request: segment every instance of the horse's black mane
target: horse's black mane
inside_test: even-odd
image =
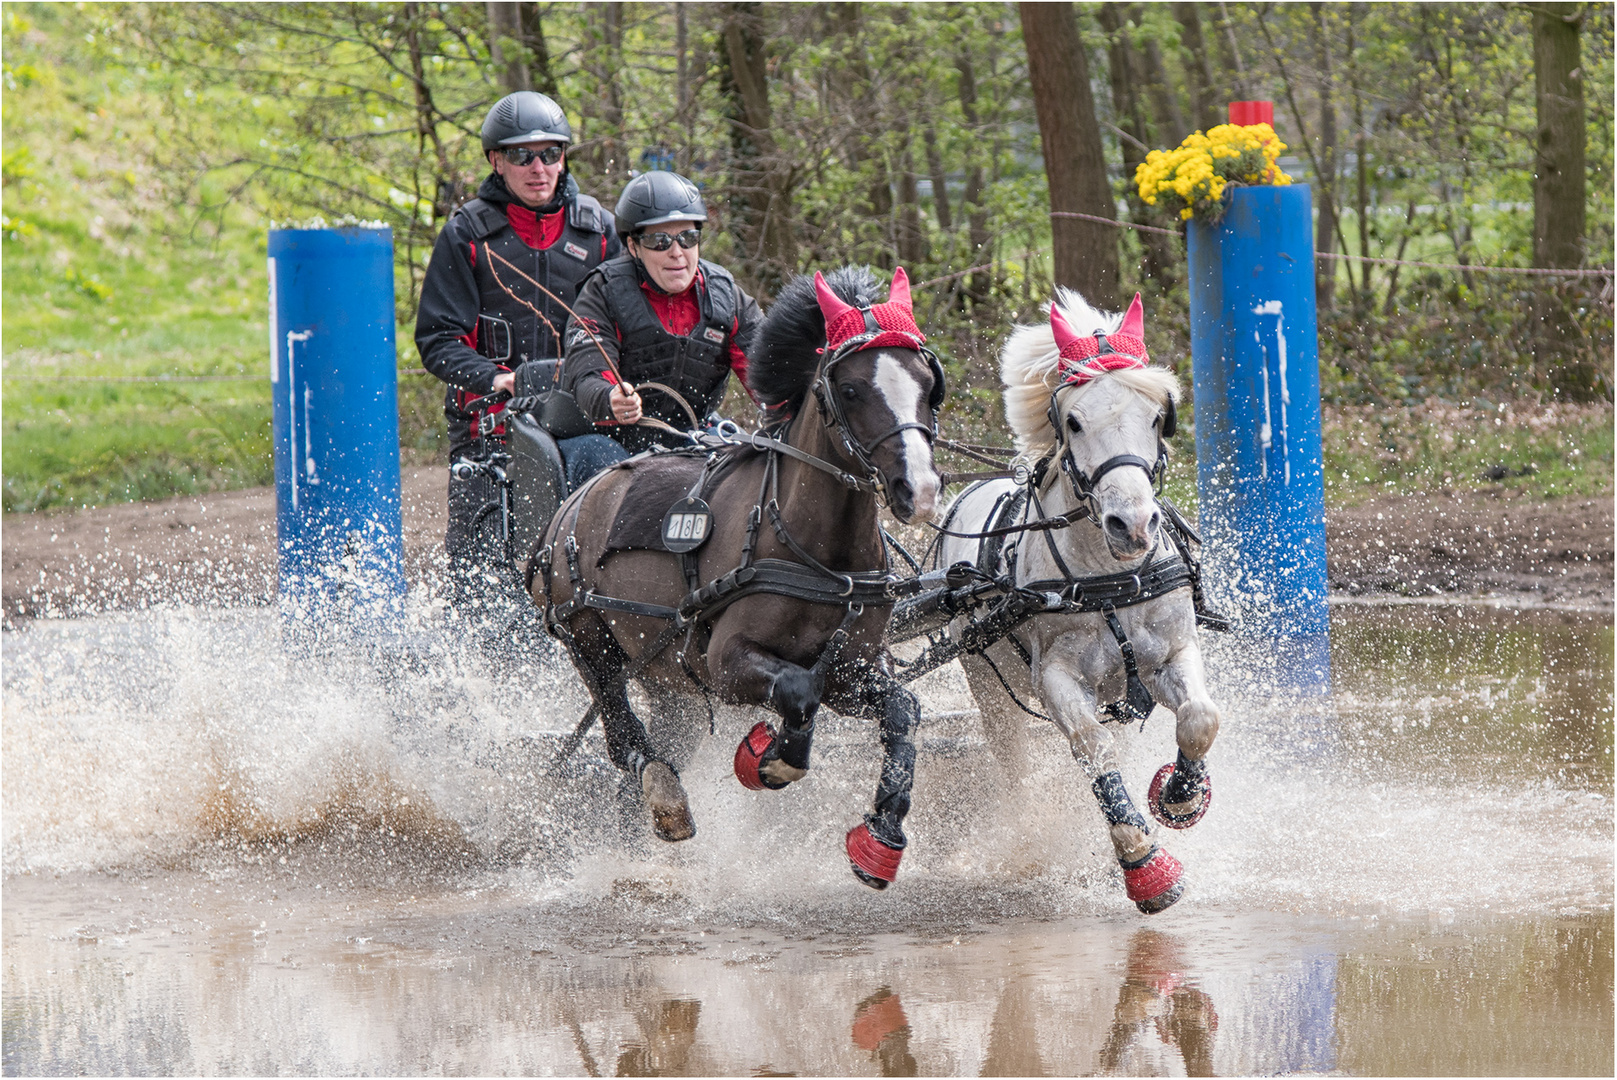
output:
[[[758,331],[748,352],[747,385],[767,407],[775,408],[785,404],[784,413],[796,415],[821,361],[820,351],[826,343],[825,320],[818,303],[812,274],[797,276],[781,290],[772,309]],[[838,297],[856,307],[867,307],[877,302],[878,281],[868,268],[849,266],[825,274],[827,284]]]

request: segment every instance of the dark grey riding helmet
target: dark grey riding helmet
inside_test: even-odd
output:
[[[506,146],[545,141],[571,144],[571,128],[563,110],[554,100],[543,94],[531,91],[519,91],[501,98],[490,110],[480,131],[484,153]]]
[[[620,236],[631,236],[648,226],[683,220],[702,222],[707,220],[705,205],[696,184],[678,174],[668,171],[651,171],[636,176],[625,187],[615,207],[616,228]]]

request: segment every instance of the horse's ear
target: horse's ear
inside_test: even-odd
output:
[[[1127,311],[1118,332],[1124,334],[1129,334],[1143,340],[1143,307],[1141,295],[1138,291]]]
[[[890,288],[889,302],[901,306],[907,310],[913,310],[909,282],[905,269],[900,266],[895,269]]]
[[[1074,332],[1056,304],[1052,302],[1050,309],[1050,323],[1055,343],[1059,352],[1064,352],[1069,345],[1079,340],[1079,335]]]
[[[815,272],[814,282],[817,299],[820,308],[828,325],[844,313],[855,309],[834,294],[819,271]]]
[[[1171,393],[1167,398],[1162,421],[1161,435],[1164,440],[1171,438],[1175,435],[1177,426],[1176,417],[1176,406],[1174,397]]]

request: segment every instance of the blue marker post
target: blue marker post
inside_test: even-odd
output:
[[[305,641],[328,640],[344,632],[395,633],[401,626],[406,587],[403,576],[392,240],[387,228],[272,229],[268,241],[271,365],[279,553],[279,596],[284,626]]]
[[[1200,520],[1206,542],[1210,591],[1236,614],[1237,630],[1252,642],[1271,645],[1277,683],[1296,693],[1325,694],[1330,684],[1320,391],[1310,189],[1306,185],[1237,187],[1224,217],[1217,225],[1192,220],[1188,232],[1192,349]]]

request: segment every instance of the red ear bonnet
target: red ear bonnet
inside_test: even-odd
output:
[[[1076,333],[1056,305],[1052,303],[1050,310],[1051,329],[1060,357],[1058,370],[1062,384],[1080,385],[1108,371],[1145,367],[1149,360],[1143,337],[1143,307],[1141,296],[1137,293],[1118,330],[1109,334],[1098,330],[1087,336]]]
[[[818,301],[826,320],[826,348],[834,352],[844,345],[855,344],[861,349],[888,347],[918,350],[925,340],[914,319],[908,279],[903,267],[898,267],[894,272],[888,301],[865,309],[855,308],[833,294],[818,271],[814,277]]]

